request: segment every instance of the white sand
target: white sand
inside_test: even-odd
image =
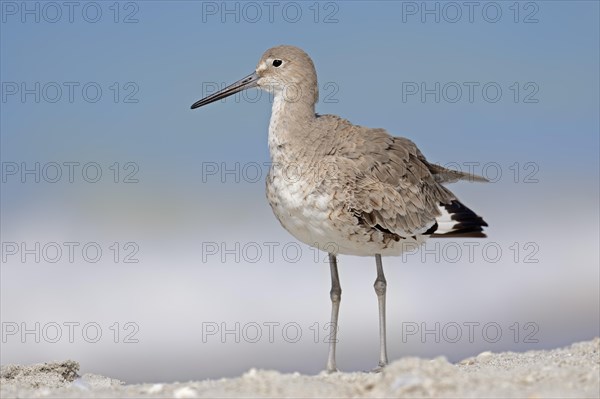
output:
[[[403,358],[392,363],[381,373],[339,373],[308,376],[297,374],[282,374],[276,371],[258,370],[253,369],[237,378],[176,383],[127,385],[115,379],[89,374],[78,376],[79,364],[73,361],[39,364],[30,366],[8,365],[2,367],[0,378],[0,398],[50,397],[55,398],[113,398],[168,397],[181,398],[204,397],[435,397],[464,397],[481,398],[485,397],[570,398],[600,398],[600,337],[591,341],[576,343],[566,348],[544,351],[493,353],[485,352],[475,357],[466,359],[454,365],[443,358],[428,360],[416,358]]]

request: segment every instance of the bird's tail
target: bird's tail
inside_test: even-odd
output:
[[[486,236],[482,229],[488,225],[483,219],[457,200],[454,200],[447,204],[440,204],[439,208],[442,215],[436,218],[436,222],[428,232],[433,237],[478,237],[482,238]]]
[[[474,182],[488,182],[488,180],[484,177],[469,173],[454,170],[442,167],[442,166],[434,164],[428,164],[428,167],[433,176],[436,181],[441,184],[448,183],[452,183],[461,180],[469,181]]]

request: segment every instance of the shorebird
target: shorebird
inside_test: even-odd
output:
[[[374,286],[378,301],[380,350],[377,371],[388,363],[385,314],[387,286],[381,256],[399,255],[404,251],[422,244],[428,237],[484,237],[483,228],[487,223],[463,204],[443,184],[460,180],[487,181],[482,177],[447,169],[428,162],[416,145],[409,139],[391,136],[386,130],[359,126],[335,115],[321,115],[314,113],[318,97],[317,74],[312,60],[302,49],[293,46],[283,45],[266,50],[253,73],[217,92],[194,103],[190,108],[195,109],[255,86],[273,94],[272,112],[268,132],[268,145],[272,162],[266,183],[267,198],[275,215],[283,227],[299,240],[328,253],[331,276],[331,335],[327,365],[328,372],[337,371],[336,352],[338,317],[342,292],[338,274],[337,255],[375,256],[377,274]]]

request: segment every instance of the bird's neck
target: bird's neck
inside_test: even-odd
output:
[[[284,94],[276,93],[273,100],[272,111],[269,127],[269,136],[268,140],[271,159],[275,161],[282,157],[288,158],[293,157],[293,154],[301,152],[301,148],[307,146],[308,133],[312,131],[311,127],[316,117],[315,113],[314,102],[307,99],[301,98],[297,100],[288,99]]]

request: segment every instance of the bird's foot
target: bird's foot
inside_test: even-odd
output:
[[[383,369],[388,365],[386,364],[381,364],[381,363],[375,368],[374,368],[369,372],[374,373],[379,373],[383,371]]]

